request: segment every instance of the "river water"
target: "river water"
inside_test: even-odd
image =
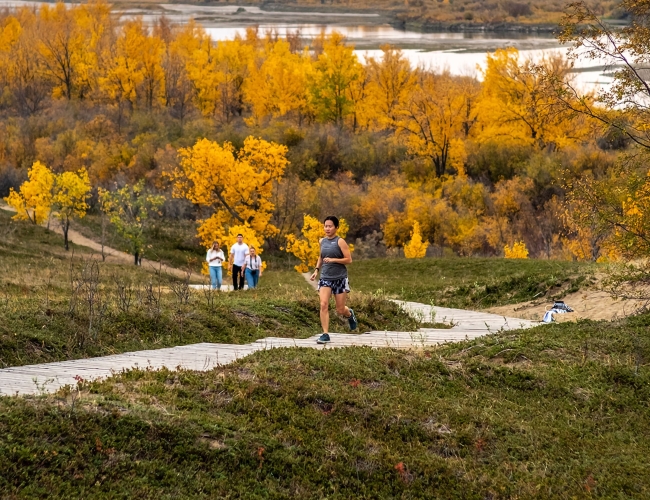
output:
[[[214,40],[232,39],[238,34],[243,36],[247,27],[257,26],[261,33],[272,31],[282,35],[299,31],[302,38],[308,40],[326,32],[337,31],[345,35],[349,43],[355,46],[357,55],[362,59],[381,56],[380,45],[387,44],[400,48],[413,65],[421,65],[428,68],[449,71],[453,74],[481,76],[481,68],[485,66],[486,54],[499,48],[516,47],[520,52],[521,57],[537,60],[551,53],[566,53],[566,47],[561,47],[551,35],[532,35],[517,33],[478,33],[474,32],[458,33],[424,33],[399,29],[389,25],[389,19],[378,13],[336,13],[312,11],[268,11],[252,6],[227,5],[223,6],[206,6],[183,4],[159,4],[146,9],[128,9],[123,11],[124,16],[142,16],[146,22],[152,23],[163,14],[173,22],[184,23],[193,18],[203,26]],[[574,83],[585,90],[607,87],[611,82],[611,76],[605,73],[602,66],[586,60],[578,60],[575,64]],[[36,5],[40,2],[0,0],[0,6]]]

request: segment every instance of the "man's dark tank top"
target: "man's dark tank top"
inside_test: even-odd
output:
[[[322,265],[320,278],[326,280],[336,280],[343,279],[348,277],[346,266],[342,264],[334,263],[324,263],[323,261]],[[339,237],[335,236],[333,239],[323,238],[320,243],[321,256],[323,259],[327,257],[340,259],[344,257],[343,253],[338,244]]]

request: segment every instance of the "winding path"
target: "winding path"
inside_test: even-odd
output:
[[[92,239],[85,236],[81,233],[73,228],[69,228],[68,234],[68,238],[70,242],[76,245],[84,246],[97,253],[101,259],[102,252],[105,257],[105,261],[124,264],[134,264],[134,257],[133,255],[102,244]],[[141,267],[155,271],[159,271],[181,278],[187,278],[187,272],[155,261],[143,258],[141,261]],[[53,218],[49,221],[49,230],[58,234],[63,235],[63,231],[60,224]],[[205,282],[205,277],[199,274],[192,272],[190,276],[191,281]],[[10,212],[17,212],[14,208],[0,202],[0,209]],[[48,226],[47,221],[41,225]]]
[[[328,349],[351,346],[366,346],[376,348],[421,348],[447,342],[455,342],[474,338],[499,331],[533,327],[540,324],[533,321],[506,317],[496,314],[438,307],[412,302],[397,301],[405,311],[426,323],[440,322],[454,325],[449,329],[431,329],[423,328],[416,332],[376,331],[363,334],[330,333],[332,343],[324,346],[316,343],[318,334],[306,339],[268,337],[249,344],[225,344],[203,343],[152,350],[148,350],[98,357],[0,369],[0,395],[25,395],[54,392],[67,384],[74,387],[79,379],[92,380],[109,377],[124,370],[135,369],[183,369],[205,371],[227,364],[258,351],[283,347],[301,347],[319,349]],[[101,252],[101,245],[70,228],[69,237],[71,242]],[[131,263],[133,256],[105,246],[104,253],[108,255],[108,259]],[[162,266],[165,272],[185,277],[185,271],[167,266]],[[158,270],[159,263],[143,260],[142,264]],[[194,285],[193,288],[201,288],[205,285]],[[1,209],[12,210],[6,206],[0,206]],[[307,274],[305,278],[314,287]]]
[[[124,370],[136,368],[145,369],[181,369],[208,371],[217,366],[228,364],[258,351],[283,347],[301,347],[319,349],[328,349],[351,346],[366,346],[376,348],[421,348],[447,342],[455,342],[474,338],[499,331],[533,327],[540,323],[533,321],[509,318],[487,313],[445,308],[410,302],[397,301],[405,310],[426,322],[434,321],[454,324],[451,329],[431,329],[423,328],[416,332],[398,332],[376,331],[360,334],[331,333],[332,343],[324,346],[316,344],[317,335],[306,339],[268,337],[249,344],[225,344],[203,343],[152,350],[148,350],[101,357],[7,368],[0,370],[0,395],[23,395],[53,392],[66,385],[75,386],[79,377],[88,380],[109,377]]]

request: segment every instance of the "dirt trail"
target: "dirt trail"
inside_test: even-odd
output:
[[[70,228],[68,232],[68,240],[76,245],[87,247],[97,253],[99,258],[101,258],[102,247],[101,243],[95,241]],[[181,278],[187,277],[187,272],[183,270],[163,264],[162,265],[158,262],[143,258],[141,262],[142,268],[154,271],[159,271]],[[103,248],[106,262],[134,265],[134,256],[130,254],[104,245]],[[62,227],[52,218],[49,229],[58,234],[63,235]],[[205,282],[205,277],[192,271],[190,279],[194,282]],[[12,207],[5,205],[0,205],[0,209],[12,212],[17,212]]]
[[[585,289],[566,295],[562,300],[576,312],[555,315],[555,321],[560,322],[575,321],[579,319],[606,320],[620,319],[634,313],[643,304],[639,301],[629,300],[617,300],[613,298],[606,292],[593,289]],[[541,320],[546,310],[551,308],[553,302],[536,300],[527,302],[489,308],[486,312],[532,320]]]

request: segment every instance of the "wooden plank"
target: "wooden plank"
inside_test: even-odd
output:
[[[75,385],[77,375],[87,379],[107,378],[128,369],[158,369],[165,367],[172,370],[178,367],[200,371],[210,370],[217,366],[228,364],[258,351],[277,348],[297,347],[319,349],[331,349],[355,346],[367,346],[373,348],[415,348],[471,339],[499,331],[534,327],[540,323],[481,312],[438,307],[410,302],[395,301],[411,314],[429,321],[433,318],[437,321],[443,320],[455,323],[452,329],[433,329],[423,328],[416,332],[375,331],[365,334],[331,333],[332,343],[325,345],[316,344],[317,335],[304,339],[297,339],[281,337],[269,337],[244,345],[230,344],[203,343],[150,350],[130,352],[101,357],[0,369],[0,395],[37,394],[41,392],[53,392],[65,385]]]

